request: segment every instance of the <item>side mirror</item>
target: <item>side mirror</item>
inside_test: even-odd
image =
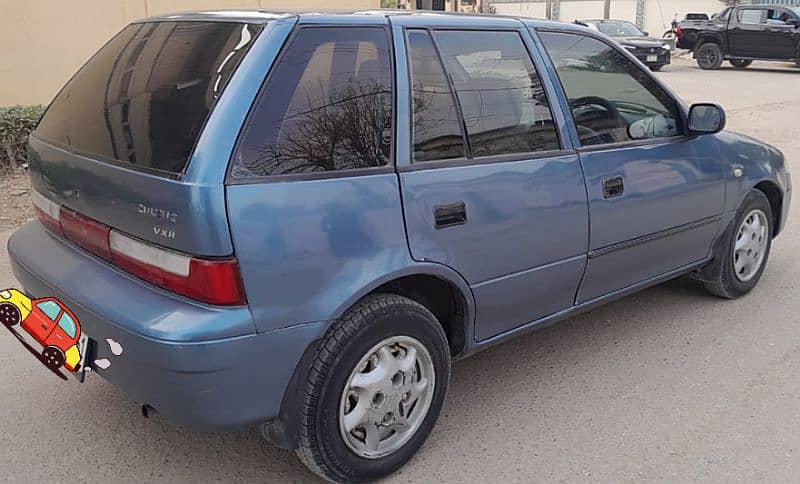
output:
[[[643,32],[644,36],[648,36],[650,35],[648,31],[643,31],[642,34]]]
[[[714,134],[724,130],[726,123],[726,114],[722,107],[716,104],[706,103],[702,103],[692,105],[689,112],[688,121],[688,128],[691,134]]]

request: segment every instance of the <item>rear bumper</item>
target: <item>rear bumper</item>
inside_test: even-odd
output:
[[[119,387],[137,403],[150,405],[167,419],[192,429],[215,431],[251,426],[277,417],[287,385],[306,347],[318,337],[325,324],[315,323],[260,334],[256,333],[247,307],[224,309],[197,304],[171,295],[127,275],[50,234],[36,221],[16,231],[8,241],[8,250],[14,274],[30,295],[56,297],[73,311],[80,321],[82,330],[96,342],[86,362],[94,372]],[[120,356],[112,355],[107,338],[120,342],[124,350]],[[103,371],[93,362],[99,359],[108,359],[112,364]]]

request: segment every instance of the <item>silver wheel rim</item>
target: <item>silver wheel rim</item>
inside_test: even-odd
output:
[[[364,458],[374,459],[386,456],[398,450],[410,440],[422,424],[430,408],[435,386],[435,375],[433,362],[429,352],[417,339],[405,336],[396,336],[381,341],[363,356],[350,375],[340,398],[339,425],[342,438],[348,447],[357,455]]]
[[[740,225],[734,242],[733,255],[733,264],[736,277],[742,282],[748,282],[757,274],[763,263],[766,254],[769,237],[768,231],[769,225],[766,216],[763,211],[757,209],[749,212]]]

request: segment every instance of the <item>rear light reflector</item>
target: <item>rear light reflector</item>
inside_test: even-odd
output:
[[[93,254],[110,262],[121,269],[157,286],[192,299],[215,305],[245,305],[246,299],[237,260],[233,258],[221,259],[199,259],[156,246],[121,233],[102,223],[53,202],[33,189],[30,194],[40,220],[46,227]]]
[[[158,286],[193,299],[216,305],[244,305],[246,300],[236,259],[205,260],[191,257],[150,245],[112,230],[109,237],[112,262],[122,269]]]
[[[37,190],[34,189],[30,191],[31,196],[31,200],[40,221],[44,225],[51,230],[63,236],[63,233],[60,224],[60,205],[52,201],[40,194]]]
[[[109,245],[109,235],[111,228],[105,225],[62,206],[60,215],[62,232],[66,238],[77,245],[106,260],[111,260],[111,255]]]

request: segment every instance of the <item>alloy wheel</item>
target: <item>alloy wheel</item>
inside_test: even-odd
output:
[[[748,213],[740,224],[734,244],[733,257],[734,271],[738,280],[745,282],[751,280],[758,272],[763,264],[769,239],[768,229],[769,225],[767,218],[763,211],[756,209]]]
[[[433,361],[426,347],[416,339],[405,336],[396,336],[381,341],[363,356],[349,377],[342,394],[339,412],[339,425],[342,438],[348,447],[357,455],[364,458],[375,459],[391,454],[407,443],[423,423],[430,407],[436,382]]]

